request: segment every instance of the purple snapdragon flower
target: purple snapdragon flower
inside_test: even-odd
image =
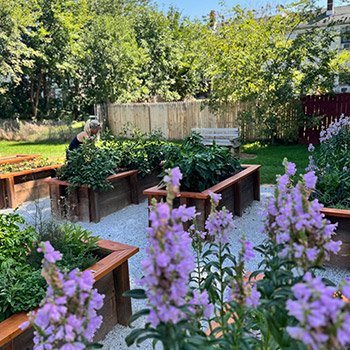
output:
[[[257,286],[255,285],[251,286],[251,285],[249,282],[247,285],[247,295],[246,302],[247,306],[250,306],[255,308],[260,305],[260,301],[261,293],[257,290]]]
[[[295,317],[298,321],[298,325],[294,327],[287,327],[287,331],[293,338],[301,340],[312,350],[317,350],[326,348],[330,345],[339,348],[339,344],[343,347],[350,345],[350,334],[348,331],[350,324],[350,309],[349,304],[342,299],[336,296],[336,288],[325,285],[319,277],[313,278],[308,271],[304,277],[303,282],[296,284],[291,288],[294,294],[295,300],[288,299],[286,307],[290,315]],[[344,290],[348,287],[348,282],[343,283]]]
[[[45,262],[51,263],[55,263],[63,258],[60,252],[54,250],[54,249],[48,240],[47,242],[44,242],[44,247],[42,248],[40,247],[36,250],[39,252],[44,252],[44,256]]]
[[[335,120],[329,125],[327,129],[322,129],[320,133],[320,142],[323,143],[330,139],[334,136],[338,135],[339,133],[343,128],[350,127],[350,118],[348,117],[344,117],[343,113],[340,118]]]
[[[170,185],[175,187],[179,187],[180,185],[180,181],[182,178],[182,174],[179,168],[180,167],[176,167],[172,169],[167,169],[166,172],[169,175],[165,175],[163,181],[164,179],[164,182]]]
[[[303,180],[292,186],[289,175],[285,174],[278,177],[274,196],[271,196],[265,205],[266,214],[266,218],[262,232],[266,233],[276,244],[282,245],[279,256],[283,258],[293,259],[306,270],[308,266],[322,263],[324,259],[329,260],[330,253],[336,253],[340,248],[341,242],[335,242],[330,238],[334,233],[336,226],[326,220],[320,210],[323,206],[316,200],[308,201],[308,190],[315,187],[317,179],[313,171],[304,175]]]
[[[314,171],[307,172],[304,176],[305,185],[309,188],[311,189],[315,189],[316,184],[317,180],[317,176],[316,176]]]
[[[238,239],[238,242],[241,243],[241,250],[240,257],[242,257],[245,262],[247,262],[251,260],[253,258],[255,258],[255,252],[254,254],[253,244],[249,241],[244,238],[244,235],[242,238]]]
[[[102,307],[103,303],[103,296],[98,293],[93,287],[94,280],[91,271],[80,272],[77,268],[69,273],[61,273],[54,263],[61,258],[61,254],[54,249],[49,242],[43,242],[38,250],[44,253],[43,266],[42,274],[46,279],[49,285],[46,296],[40,305],[40,307],[36,313],[28,313],[29,321],[24,323],[20,326],[23,330],[32,324],[34,328],[34,350],[47,349],[85,349],[87,345],[91,342],[96,331],[100,326],[102,322],[102,317],[97,315],[96,311]]]
[[[226,244],[229,240],[229,236],[232,232],[234,228],[233,215],[224,208],[222,210],[213,212],[209,215],[206,221],[205,226],[206,231],[207,229],[208,236],[214,237],[214,240],[222,244]]]
[[[152,227],[147,229],[149,237],[149,245],[146,251],[148,255],[147,259],[142,262],[142,268],[145,273],[145,277],[137,282],[141,286],[145,287],[151,309],[147,320],[155,327],[162,322],[168,322],[175,323],[187,317],[180,307],[188,303],[198,306],[201,299],[205,307],[208,303],[204,293],[200,299],[197,294],[194,296],[195,300],[189,302],[187,296],[189,292],[190,273],[194,270],[194,257],[191,252],[192,240],[187,232],[183,229],[183,223],[193,219],[196,215],[194,207],[188,208],[184,205],[173,210],[171,201],[178,189],[179,181],[182,176],[178,168],[176,168],[168,172],[168,178],[165,179],[167,183],[168,191],[167,203],[153,203],[150,214],[150,219],[152,223]]]
[[[311,152],[313,152],[315,149],[314,145],[310,143],[308,147],[308,151]]]

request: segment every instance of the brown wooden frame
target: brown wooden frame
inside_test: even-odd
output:
[[[39,154],[14,154],[16,155],[12,155],[2,156],[0,158],[0,165],[5,164],[14,164],[22,162],[28,160],[26,161],[30,161],[36,158],[38,158],[42,156]]]
[[[67,218],[72,221],[99,222],[101,218],[121,209],[130,204],[138,204],[142,194],[142,190],[149,186],[159,182],[158,176],[159,169],[142,179],[138,174],[138,170],[131,170],[112,175],[106,179],[112,183],[114,188],[107,191],[97,192],[85,185],[69,188],[70,184],[68,182],[56,179],[47,179],[46,182],[49,186],[50,192],[51,212],[56,218],[63,219]]]
[[[219,207],[225,206],[229,210],[236,215],[241,216],[245,208],[251,204],[253,200],[260,200],[260,169],[261,165],[242,165],[243,170],[235,175],[228,178],[213,186],[212,187],[201,192],[191,192],[181,191],[175,201],[174,205],[176,206],[185,204],[188,206],[195,206],[200,215],[196,217],[198,228],[200,230],[205,230],[205,222],[210,212],[211,207],[210,200],[209,191],[215,193],[219,193],[223,196]],[[164,201],[168,193],[167,192],[164,187],[155,186],[142,192],[148,196],[148,202],[150,206],[152,198],[155,198],[158,202],[163,199]]]
[[[122,295],[130,289],[128,263],[128,259],[138,252],[139,248],[103,239],[98,242],[99,246],[99,252],[106,256],[88,269],[93,271],[95,280],[94,287],[98,289],[99,293],[105,294],[104,304],[99,314],[103,316],[103,321],[94,338],[95,342],[101,341],[112,328],[118,323],[126,326],[132,313],[131,304],[131,299]],[[23,331],[18,326],[29,319],[26,312],[19,312],[0,323],[0,350],[31,350],[33,347],[33,330],[32,325]]]
[[[340,240],[343,242],[340,250],[337,255],[331,254],[330,264],[342,268],[350,268],[350,210],[339,209],[329,208],[322,208],[321,213],[325,214],[326,218],[330,220],[333,223],[338,223],[336,230],[336,235],[333,236],[333,240]]]
[[[14,208],[26,201],[45,197],[49,195],[49,189],[47,185],[44,181],[45,178],[51,177],[56,175],[56,169],[62,166],[58,164],[33,169],[14,172],[4,174],[0,174],[0,209],[9,207]]]

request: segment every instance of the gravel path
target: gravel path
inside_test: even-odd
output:
[[[104,218],[98,223],[78,223],[84,228],[92,231],[94,235],[98,235],[102,238],[139,247],[141,251],[131,258],[129,260],[130,283],[132,288],[136,287],[135,280],[139,279],[143,276],[140,267],[141,262],[146,258],[145,249],[147,242],[145,229],[148,225],[148,221],[147,200],[137,205],[131,205],[119,211]],[[245,233],[247,239],[256,245],[260,244],[264,240],[265,236],[259,232],[263,217],[260,212],[261,208],[261,202],[256,201],[246,209],[242,217],[235,217],[235,229],[230,239],[232,253],[238,252],[240,247],[237,241],[241,234]],[[102,350],[113,350],[140,349],[135,346],[128,348],[125,343],[124,338],[129,334],[130,330],[122,326],[117,325],[107,336],[102,342],[104,345]],[[37,209],[39,205],[44,220],[49,219],[50,215],[49,199],[45,198],[35,205],[31,202],[24,203],[19,209],[18,213],[24,216],[28,222],[34,223]],[[328,267],[323,275],[333,281],[337,282],[350,275],[349,271],[338,269]],[[274,192],[272,186],[261,186],[261,200],[262,202]],[[258,257],[249,261],[246,267],[248,271],[253,271],[257,269],[260,258]],[[133,312],[137,311],[141,309],[145,306],[144,301],[137,301],[133,300]],[[146,342],[141,345],[142,350],[152,350],[151,344]],[[13,211],[10,209],[5,210],[0,210],[0,213],[7,213]],[[135,326],[141,326],[142,322],[135,322]]]

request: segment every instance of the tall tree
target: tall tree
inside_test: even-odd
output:
[[[307,1],[303,1],[285,8],[280,7],[274,14],[258,16],[256,12],[242,10],[239,6],[233,9],[233,16],[228,19],[222,20],[216,31],[207,31],[202,43],[211,42],[206,48],[209,55],[203,57],[210,70],[212,82],[212,92],[210,96],[209,104],[216,110],[220,109],[224,102],[248,101],[253,110],[250,116],[254,115],[255,122],[259,125],[264,134],[274,140],[279,122],[287,105],[297,98],[316,91],[321,92],[331,91],[334,86],[338,72],[347,60],[347,54],[338,55],[338,50],[330,48],[336,36],[331,24],[326,28],[319,28],[310,24],[321,14]]]

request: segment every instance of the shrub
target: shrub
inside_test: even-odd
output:
[[[311,143],[308,150],[313,154],[308,157],[310,161],[307,170],[314,170],[318,179],[316,189],[311,198],[318,198],[325,206],[337,208],[350,209],[350,155],[349,151],[350,147],[350,118],[342,116],[339,120],[332,122],[326,130],[322,130],[320,134],[320,146],[316,150]]]
[[[181,190],[197,191],[200,192],[237,173],[241,168],[239,161],[230,151],[228,148],[218,146],[215,144],[210,147],[205,146],[201,141],[202,137],[193,131],[190,137],[186,137],[182,145],[168,145],[164,147],[165,158],[165,162],[163,166],[163,176],[165,173],[165,169],[179,167],[184,179],[181,184]]]

